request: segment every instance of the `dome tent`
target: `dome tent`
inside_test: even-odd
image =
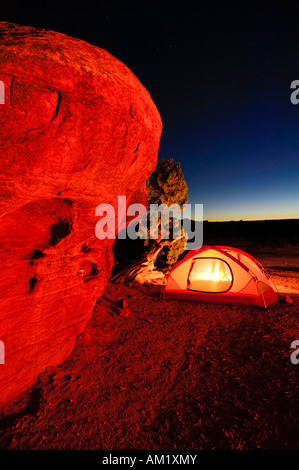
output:
[[[192,250],[180,261],[174,266],[168,277],[162,293],[162,298],[169,299],[178,299],[212,303],[243,305],[253,305],[265,307],[279,299],[269,283],[269,279],[259,262],[250,255],[243,251],[235,248],[224,246],[203,246],[199,249]]]

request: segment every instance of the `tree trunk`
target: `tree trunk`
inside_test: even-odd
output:
[[[151,248],[144,256],[143,261],[151,261],[155,264],[156,261],[158,256],[162,250],[165,246],[169,246],[178,240],[174,240],[171,241],[167,240],[162,240],[158,243],[157,243],[151,247]]]
[[[124,269],[111,278],[110,277],[110,281],[116,283],[122,283],[134,280],[137,276],[144,279],[151,277],[151,273],[153,272],[155,263],[159,254],[165,246],[170,246],[178,240],[176,239],[172,240],[162,240],[158,243],[156,242],[144,256],[139,262]]]

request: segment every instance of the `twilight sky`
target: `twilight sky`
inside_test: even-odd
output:
[[[60,1],[43,2],[6,0],[0,2],[0,20],[51,29],[79,38],[105,49],[128,66],[149,91],[162,117],[163,127],[159,156],[180,161],[189,189],[189,203],[204,203],[204,219],[219,220],[299,218],[299,105],[293,105],[290,100],[292,80],[299,80],[299,6],[298,2],[241,0],[178,1],[154,0]]]

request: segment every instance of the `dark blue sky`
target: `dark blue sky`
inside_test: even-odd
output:
[[[291,81],[299,79],[299,4],[291,1],[225,1],[163,1],[104,1],[90,2],[64,1],[48,3],[8,1],[0,2],[2,20],[51,29],[80,38],[105,49],[127,65],[149,91],[161,115],[164,127],[160,147],[159,157],[170,158],[180,161],[189,189],[189,203],[204,203],[204,218],[210,220],[299,218],[299,107],[290,103]]]

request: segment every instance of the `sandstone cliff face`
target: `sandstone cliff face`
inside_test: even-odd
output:
[[[5,83],[5,104],[0,107],[0,338],[5,344],[5,365],[0,365],[0,406],[27,388],[46,367],[56,365],[63,361],[72,350],[78,334],[82,333],[105,286],[113,265],[112,246],[114,242],[95,238],[95,208],[102,203],[110,203],[117,209],[117,195],[127,195],[127,202],[145,202],[145,181],[155,168],[162,125],[159,114],[147,91],[128,68],[104,50],[58,33],[0,22],[0,79]]]

